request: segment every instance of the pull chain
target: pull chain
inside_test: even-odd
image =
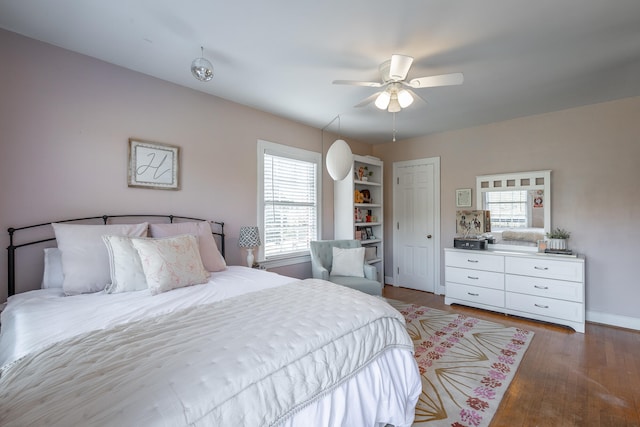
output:
[[[397,113],[393,112],[393,136],[392,141],[395,142],[396,142],[396,114]]]

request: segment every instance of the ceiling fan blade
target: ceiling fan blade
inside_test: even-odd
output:
[[[453,85],[459,85],[463,83],[464,77],[462,73],[452,73],[450,74],[446,74],[426,77],[418,78],[413,79],[408,82],[408,85],[413,88],[420,88],[433,87]]]
[[[374,101],[378,97],[381,92],[377,92],[372,95],[366,98],[362,101],[354,106],[356,108],[364,107],[365,106]]]
[[[413,57],[404,55],[397,54],[393,54],[391,57],[389,73],[389,77],[393,80],[399,81],[405,79],[408,73],[414,59]]]
[[[333,84],[350,85],[360,86],[371,87],[381,87],[383,83],[377,82],[356,81],[348,80],[335,80],[334,79]]]
[[[418,99],[425,103],[426,104],[428,104],[427,100],[423,97],[419,95],[414,91],[410,89],[405,89],[415,98],[413,99]]]

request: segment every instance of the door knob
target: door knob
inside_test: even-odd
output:
[[[430,235],[429,233],[426,237],[428,238],[426,239],[431,239],[432,237],[431,233]]]

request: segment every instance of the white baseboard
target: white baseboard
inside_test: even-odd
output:
[[[588,311],[586,313],[586,320],[591,322],[637,330],[640,330],[640,318],[616,315],[607,313]]]

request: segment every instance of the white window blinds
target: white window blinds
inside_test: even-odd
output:
[[[262,194],[262,207],[264,236],[263,247],[263,256],[265,260],[292,256],[307,255],[310,245],[310,241],[318,239],[319,220],[318,216],[319,208],[319,155],[307,152],[286,147],[278,150],[277,146],[262,150],[263,177]]]
[[[495,191],[485,193],[486,200],[485,205],[490,212],[492,229],[509,228],[522,228],[527,227],[529,222],[527,212],[527,191]]]

